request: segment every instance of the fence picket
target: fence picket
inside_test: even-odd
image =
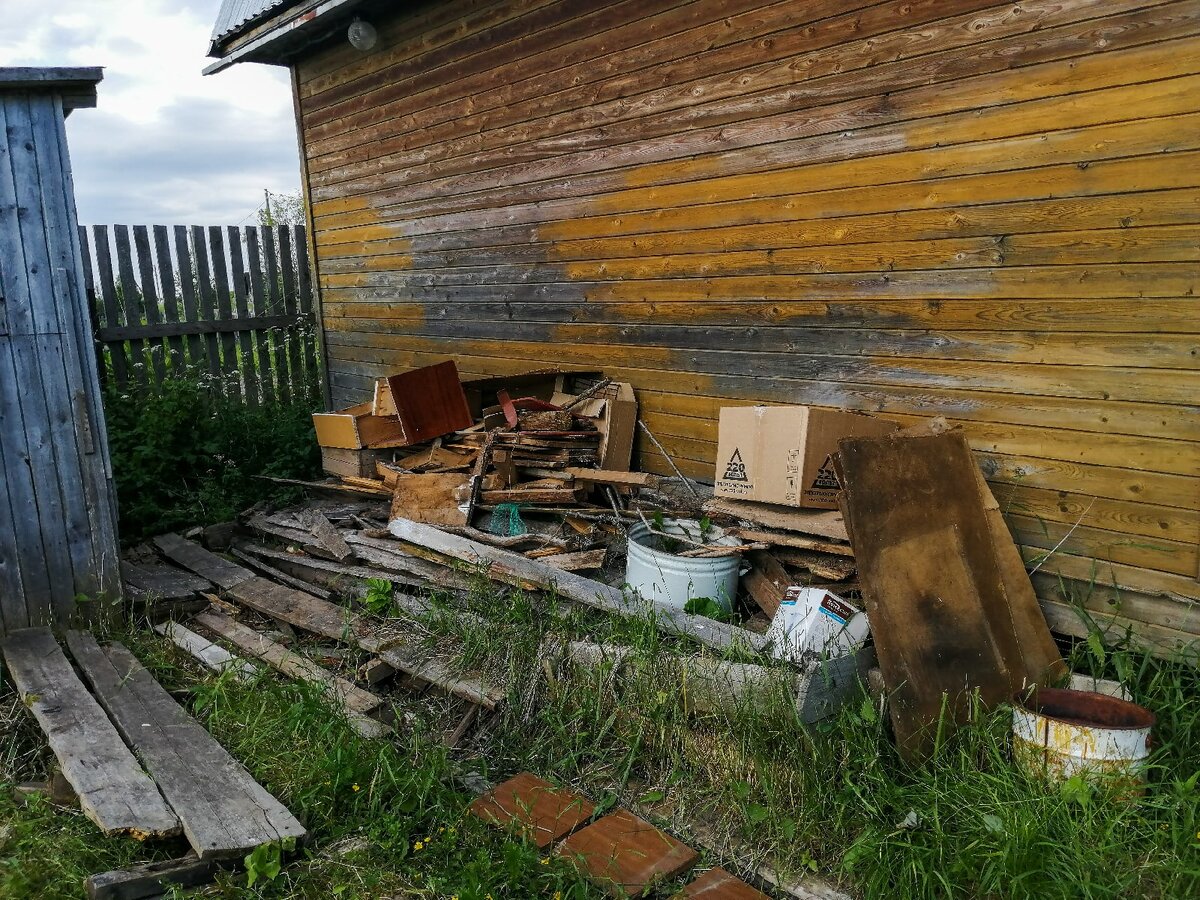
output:
[[[272,314],[276,315],[284,312],[280,297],[279,271],[273,231],[270,227],[261,226],[260,233],[265,260],[265,270],[268,301],[268,306]],[[290,376],[286,353],[287,330],[283,329],[272,329],[270,333],[270,343],[277,380],[278,398],[281,403],[288,404],[291,400]]]
[[[247,247],[247,258],[250,276],[250,301],[255,317],[269,315],[264,289],[264,276],[259,247],[259,237],[257,228],[250,227],[245,229],[245,235]],[[263,403],[268,404],[273,403],[276,395],[273,379],[274,375],[268,337],[268,329],[257,329],[254,333],[260,376],[260,385]]]
[[[113,225],[118,260],[119,294],[120,305],[123,311],[125,324],[133,324],[142,320],[137,297],[139,290],[133,268],[132,251],[128,227],[124,225]],[[145,340],[138,338],[131,338],[129,342],[132,368],[135,380],[144,385],[148,383]]]
[[[230,273],[234,297],[237,318],[244,320],[249,318],[247,305],[246,274],[243,259],[241,234],[236,226],[227,226],[227,235],[231,269]],[[259,395],[251,335],[248,330],[239,330],[237,334],[238,346],[238,359],[247,402],[252,406],[257,406],[259,402]]]
[[[295,225],[293,230],[296,260],[299,308],[303,339],[306,384],[316,386],[320,380],[316,351],[317,333],[320,327],[315,318],[311,278],[310,273],[307,241],[304,225]]]
[[[210,279],[208,253],[205,238],[205,230],[203,226],[192,226],[191,231],[199,298],[199,321],[216,321],[216,303],[213,283]],[[216,333],[206,333],[204,339],[207,364],[210,376],[216,381],[220,381],[220,353]]]
[[[217,388],[251,405],[285,403],[305,398],[318,370],[312,320],[313,301],[304,226],[112,226],[112,244],[109,226],[80,227],[81,249],[100,365],[123,390],[134,380],[140,385],[156,385],[191,368],[205,370]]]
[[[132,228],[134,248],[136,252],[140,285],[142,314],[148,324],[159,324],[161,320],[159,312],[159,296],[155,278],[154,263],[151,254],[147,226],[137,225]],[[162,339],[150,339],[147,343],[150,359],[156,382],[165,380],[165,358],[164,345]]]
[[[115,326],[120,324],[107,226],[95,225],[92,230],[92,238],[96,258],[101,298],[102,320],[106,326]],[[127,386],[129,378],[125,342],[108,343],[109,354],[113,375],[118,387],[123,389]]]
[[[153,230],[154,246],[161,287],[164,318],[165,323],[175,324],[179,322],[178,294],[176,288],[173,265],[170,252],[167,227],[163,225],[154,225]],[[178,375],[183,373],[186,366],[183,339],[180,335],[168,337],[173,372]]]

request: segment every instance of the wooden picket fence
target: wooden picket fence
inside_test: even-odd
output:
[[[96,225],[80,227],[80,242],[102,377],[124,390],[152,386],[189,372],[204,378],[215,388],[253,405],[290,402],[309,398],[318,382],[316,329],[304,226],[236,226]]]

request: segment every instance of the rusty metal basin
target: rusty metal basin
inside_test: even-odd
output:
[[[1032,773],[1061,781],[1076,775],[1117,775],[1140,779],[1150,748],[1150,734],[1156,720],[1150,711],[1132,702],[1099,693],[1062,689],[1042,688],[1013,699],[1013,759]]]

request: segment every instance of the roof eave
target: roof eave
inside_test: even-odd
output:
[[[208,56],[219,58],[202,70],[205,75],[215,74],[239,62],[256,62],[280,65],[287,64],[287,57],[311,41],[313,34],[322,23],[318,21],[359,6],[362,0],[321,0],[317,3],[284,11],[268,22],[260,34],[239,45],[230,47],[237,35],[219,47],[214,42]]]
[[[60,95],[65,114],[76,108],[94,108],[97,104],[97,83],[103,79],[103,67],[0,67],[0,90],[17,90],[46,92]]]

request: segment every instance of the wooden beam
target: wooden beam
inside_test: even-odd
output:
[[[254,666],[240,659],[197,633],[174,621],[154,625],[154,631],[168,639],[209,668],[219,673],[231,668],[237,671],[236,677],[240,681],[250,681],[258,674]]]
[[[695,615],[653,601],[627,598],[621,591],[608,585],[566,572],[506,550],[489,546],[402,518],[393,518],[389,524],[390,533],[409,546],[425,548],[448,559],[455,559],[485,567],[488,577],[502,582],[557,591],[560,596],[606,612],[626,616],[647,612],[655,613],[661,626],[709,646],[723,650],[738,644],[753,650],[760,649],[765,643],[762,637],[746,630]]]
[[[191,541],[185,539],[177,534],[166,534],[154,537],[153,542],[164,555],[182,567],[213,582],[222,588],[228,590],[241,582],[255,577],[254,573],[243,567],[222,558]]]
[[[90,875],[84,882],[85,892],[89,900],[147,900],[167,896],[173,887],[190,888],[208,884],[220,869],[218,861],[198,859],[193,853],[182,858],[137,864],[125,869]]]

